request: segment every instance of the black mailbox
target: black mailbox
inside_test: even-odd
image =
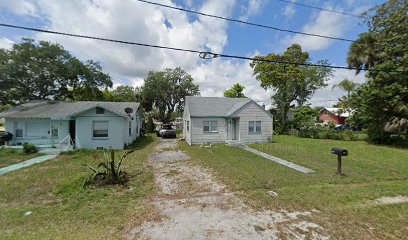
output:
[[[348,155],[348,151],[346,149],[338,148],[332,148],[331,153],[337,155],[338,162],[338,166],[337,171],[339,175],[343,175],[342,172],[342,156],[346,156]]]
[[[346,156],[348,155],[348,151],[346,149],[338,148],[332,148],[331,152],[333,152],[331,153],[339,156]]]

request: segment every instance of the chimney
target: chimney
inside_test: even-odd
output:
[[[262,104],[262,107],[265,111],[266,107],[265,104]]]

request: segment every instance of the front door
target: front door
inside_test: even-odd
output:
[[[75,145],[75,137],[76,137],[75,133],[76,129],[75,131],[76,126],[75,124],[75,120],[70,120],[69,123],[69,133],[72,140]]]

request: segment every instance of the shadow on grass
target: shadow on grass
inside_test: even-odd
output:
[[[125,147],[127,148],[124,149],[142,149],[149,145],[150,143],[154,142],[156,138],[154,134],[145,134],[147,135],[138,138],[132,143]]]

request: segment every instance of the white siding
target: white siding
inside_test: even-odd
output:
[[[26,143],[30,143],[38,145],[51,145],[58,144],[64,137],[68,135],[69,129],[69,121],[63,120],[37,119],[17,119],[7,118],[5,126],[7,132],[13,133],[13,140],[9,143],[13,145]],[[51,127],[58,129],[58,137],[51,137]],[[15,129],[23,129],[23,136],[17,138]]]
[[[188,110],[188,106],[186,102],[184,109],[183,118],[183,136],[186,140],[187,143],[192,144],[191,141],[191,118]],[[189,131],[187,131],[187,120],[189,123]]]
[[[197,118],[193,117],[190,124],[191,130],[191,144],[213,143],[225,143],[226,139],[226,122],[225,118]],[[218,132],[214,133],[210,132],[211,133],[205,133],[203,130],[203,122],[205,121],[217,121],[217,128]]]
[[[273,128],[272,125],[272,118],[269,114],[264,111],[254,102],[251,102],[246,105],[240,110],[233,115],[233,117],[239,117],[239,125],[240,123],[239,132],[239,137],[240,137],[239,141],[243,143],[249,143],[266,142],[268,141],[268,137],[272,137]],[[262,131],[261,133],[249,133],[248,129],[249,121],[261,121],[261,125]]]
[[[128,143],[131,139],[128,134],[128,126],[129,118],[125,118],[107,110],[105,110],[104,114],[96,114],[95,108],[94,108],[75,116],[76,126],[76,147],[83,149],[110,148],[117,149],[123,149],[125,143]],[[108,138],[93,138],[93,121],[108,121]]]

